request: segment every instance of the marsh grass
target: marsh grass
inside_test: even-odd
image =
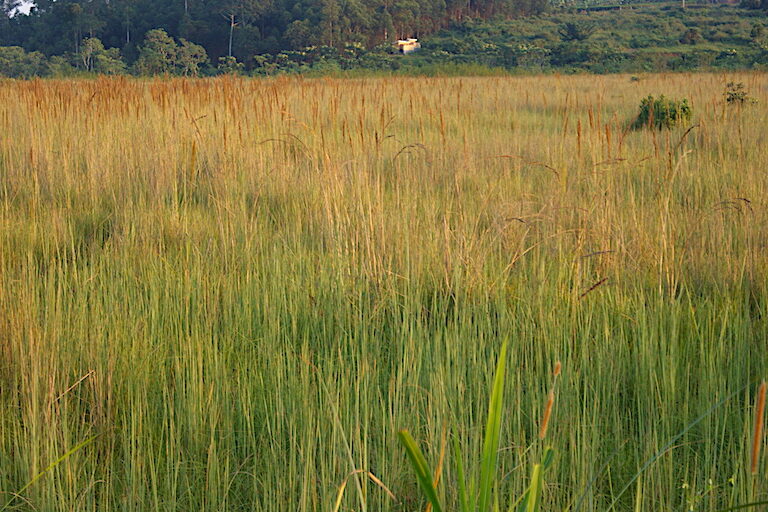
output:
[[[396,434],[408,428],[431,461],[439,460],[450,423],[464,453],[481,453],[494,356],[508,338],[508,373],[497,466],[499,503],[522,494],[530,483],[524,474],[543,455],[536,445],[553,360],[562,359],[567,370],[558,383],[557,404],[546,435],[559,452],[542,490],[541,509],[618,510],[681,510],[690,502],[707,512],[766,499],[765,478],[751,478],[754,382],[765,377],[768,147],[765,142],[768,84],[763,73],[736,76],[675,74],[626,77],[299,79],[0,81],[0,447],[0,492],[13,494],[74,446],[99,435],[26,488],[8,510],[265,510],[332,511],[342,483],[351,478],[337,509],[409,511],[424,507]],[[690,98],[696,129],[626,131],[639,100],[649,94]],[[759,102],[748,109],[727,109],[721,92],[728,81],[743,82]],[[441,485],[445,506],[454,508],[460,490]],[[716,403],[733,395],[671,444],[666,444]],[[479,461],[466,460],[464,474],[480,474]],[[456,482],[454,465],[444,464],[442,479]],[[640,482],[633,477],[653,457]]]

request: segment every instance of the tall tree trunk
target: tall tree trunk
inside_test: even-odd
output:
[[[235,16],[234,14],[230,14],[230,29],[229,40],[228,57],[232,57],[233,35],[234,30],[235,26]]]

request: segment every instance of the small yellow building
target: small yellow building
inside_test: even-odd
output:
[[[407,54],[411,53],[419,49],[421,46],[417,39],[413,38],[402,40],[398,40],[397,43],[399,53]]]

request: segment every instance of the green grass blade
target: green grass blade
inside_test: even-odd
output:
[[[542,484],[542,466],[538,464],[534,466],[531,486],[528,492],[528,496],[526,512],[537,512],[538,510]]]
[[[546,447],[542,460],[541,464],[543,470],[547,470],[552,464],[554,460],[554,456],[555,450],[551,447]]]
[[[491,395],[489,403],[488,419],[481,463],[481,472],[479,484],[479,512],[488,512],[491,501],[491,490],[496,471],[502,414],[507,345],[506,341],[502,346],[499,357]]]
[[[768,501],[761,501],[759,502],[754,502],[752,503],[739,505],[716,511],[717,512],[728,512],[736,510],[741,510],[760,506],[764,506],[768,505]]]
[[[471,512],[470,505],[467,496],[466,483],[463,462],[463,458],[458,438],[454,431],[453,440],[453,448],[457,474],[460,512]]]
[[[510,512],[516,511],[517,512],[526,512],[529,504],[529,500],[532,495],[532,493],[534,482],[532,482],[528,489],[508,508]],[[551,466],[554,460],[554,449],[551,447],[546,447],[542,460],[541,467],[541,474]],[[534,474],[534,480],[535,478],[535,472]]]
[[[637,479],[636,491],[634,512],[642,512],[643,493],[642,492],[642,476]]]
[[[432,481],[432,474],[424,456],[416,443],[407,430],[401,430],[398,434],[398,438],[405,449],[408,457],[416,473],[418,481],[427,499],[432,505],[434,512],[442,512],[442,510],[437,493]]]
[[[357,471],[352,450],[352,446],[348,439],[342,423],[340,417],[339,411],[334,398],[327,386],[322,375],[318,372],[317,377],[320,384],[326,395],[333,414],[334,425],[337,429],[340,435],[346,449],[348,460],[350,464],[351,475],[354,479],[355,485],[357,491],[362,512],[367,512],[367,506],[359,472]]]
[[[6,510],[11,503],[15,500],[18,495],[20,495],[42,477],[60,464],[72,455],[89,445],[99,436],[95,435],[78,444],[69,450],[39,473],[20,489],[15,494],[0,510],[2,512]]]
[[[640,469],[626,484],[615,497],[608,509],[609,510],[615,510],[615,507],[621,497],[648,467],[671,448],[677,440],[681,438],[697,424],[707,417],[715,410],[723,404],[744,390],[748,384],[743,386],[739,389],[726,396],[717,402],[701,415],[695,419],[682,430],[674,436],[657,452],[650,458],[645,463]]]
[[[564,509],[571,512],[579,512],[583,504],[584,504],[589,491],[601,475],[606,471],[610,464],[620,453],[620,449],[627,441],[621,443],[620,448],[614,451],[607,459],[593,476],[577,497],[575,494],[570,503]]]
[[[530,491],[530,486],[516,501],[511,504],[509,508],[509,512],[524,512],[528,502],[529,493]]]
[[[340,509],[344,495],[345,490],[349,479],[345,479],[342,483],[337,493],[337,497],[334,505],[333,512],[338,512]]]

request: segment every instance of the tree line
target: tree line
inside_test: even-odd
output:
[[[433,32],[456,20],[500,16],[519,16],[541,13],[546,9],[547,0],[37,0],[28,15],[17,13],[22,0],[0,0],[0,46],[22,48],[28,55],[37,52],[46,57],[76,55],[88,67],[100,65],[107,66],[118,54],[105,55],[106,48],[115,49],[127,66],[135,66],[140,60],[148,38],[167,51],[171,46],[183,64],[164,64],[184,67],[202,50],[212,62],[241,63],[248,67],[255,65],[262,55],[321,46],[340,50],[352,46],[370,48],[399,38],[419,36]],[[161,35],[158,29],[169,39],[159,42]]]

